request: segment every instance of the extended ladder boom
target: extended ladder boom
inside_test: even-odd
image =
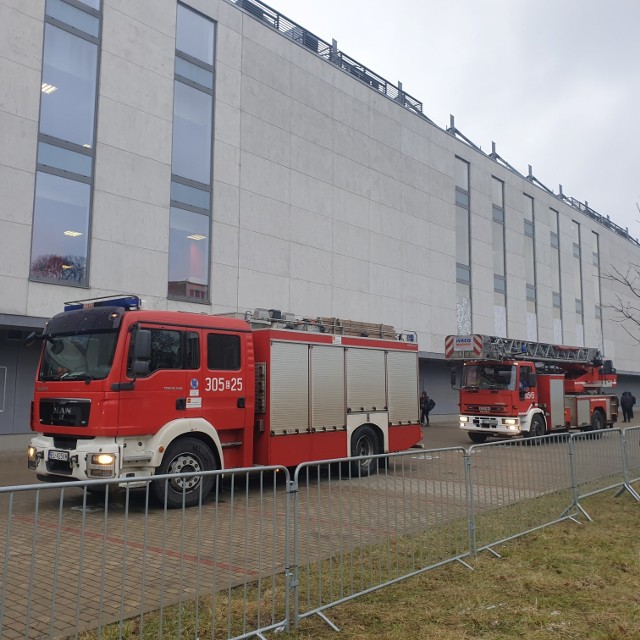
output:
[[[543,343],[478,334],[471,335],[451,335],[446,337],[445,344],[445,358],[452,360],[485,359],[497,360],[520,359],[551,363],[560,363],[564,362],[584,364],[601,364],[601,354],[597,348],[585,347],[576,347]]]

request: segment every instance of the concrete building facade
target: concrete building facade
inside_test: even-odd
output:
[[[513,170],[496,154],[484,154],[452,126],[447,132],[431,123],[417,100],[313,34],[256,0],[46,0],[0,0],[0,71],[7,87],[0,102],[0,371],[0,434],[26,433],[37,354],[23,347],[21,338],[63,307],[65,301],[129,292],[140,295],[148,307],[214,313],[273,307],[308,317],[330,316],[388,324],[417,333],[421,354],[421,382],[439,402],[438,411],[456,411],[443,356],[445,335],[470,332],[601,347],[633,389],[640,374],[639,352],[608,306],[624,292],[605,277],[614,269],[640,263],[639,244],[607,218]]]

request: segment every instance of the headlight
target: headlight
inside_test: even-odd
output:
[[[96,454],[87,455],[87,467],[86,471],[89,478],[110,478],[115,477],[116,454],[108,453],[100,453]]]
[[[97,454],[92,455],[91,460],[92,465],[113,465],[115,461],[115,454],[110,454],[103,453]]]
[[[34,446],[29,446],[27,452],[27,456],[29,461],[34,462],[37,458],[37,450]]]
[[[505,419],[504,423],[508,426],[512,426],[517,424],[517,420],[515,419]]]
[[[460,416],[459,418],[461,423],[465,423],[468,422],[469,419],[468,416]]]

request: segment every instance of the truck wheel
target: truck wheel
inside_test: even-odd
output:
[[[371,426],[365,425],[358,428],[351,436],[351,457],[368,456],[373,456],[381,453],[378,438],[374,429]],[[350,464],[350,468],[352,477],[365,477],[377,472],[381,460],[370,457],[366,457],[359,460],[353,460]]]
[[[591,420],[591,431],[596,431],[601,430],[605,428],[605,423],[603,415],[600,410],[595,410],[592,415]]]
[[[546,435],[546,429],[544,421],[540,414],[535,414],[532,418],[529,431],[525,433],[525,437],[535,437],[542,436]]]
[[[198,439],[191,437],[185,437],[176,440],[169,445],[157,470],[155,475],[170,474],[175,474],[174,477],[163,480],[158,480],[152,483],[152,492],[159,503],[164,507],[165,501],[168,508],[190,507],[199,504],[201,494],[203,501],[209,493],[213,486],[215,479],[213,475],[199,476],[183,476],[190,473],[215,470],[217,466],[213,453],[208,446]]]
[[[481,433],[474,433],[470,432],[469,431],[468,436],[473,443],[479,444],[483,443],[487,440],[488,436],[488,435]]]

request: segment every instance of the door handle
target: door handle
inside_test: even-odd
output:
[[[245,397],[239,397],[237,400],[237,408],[245,408]]]

